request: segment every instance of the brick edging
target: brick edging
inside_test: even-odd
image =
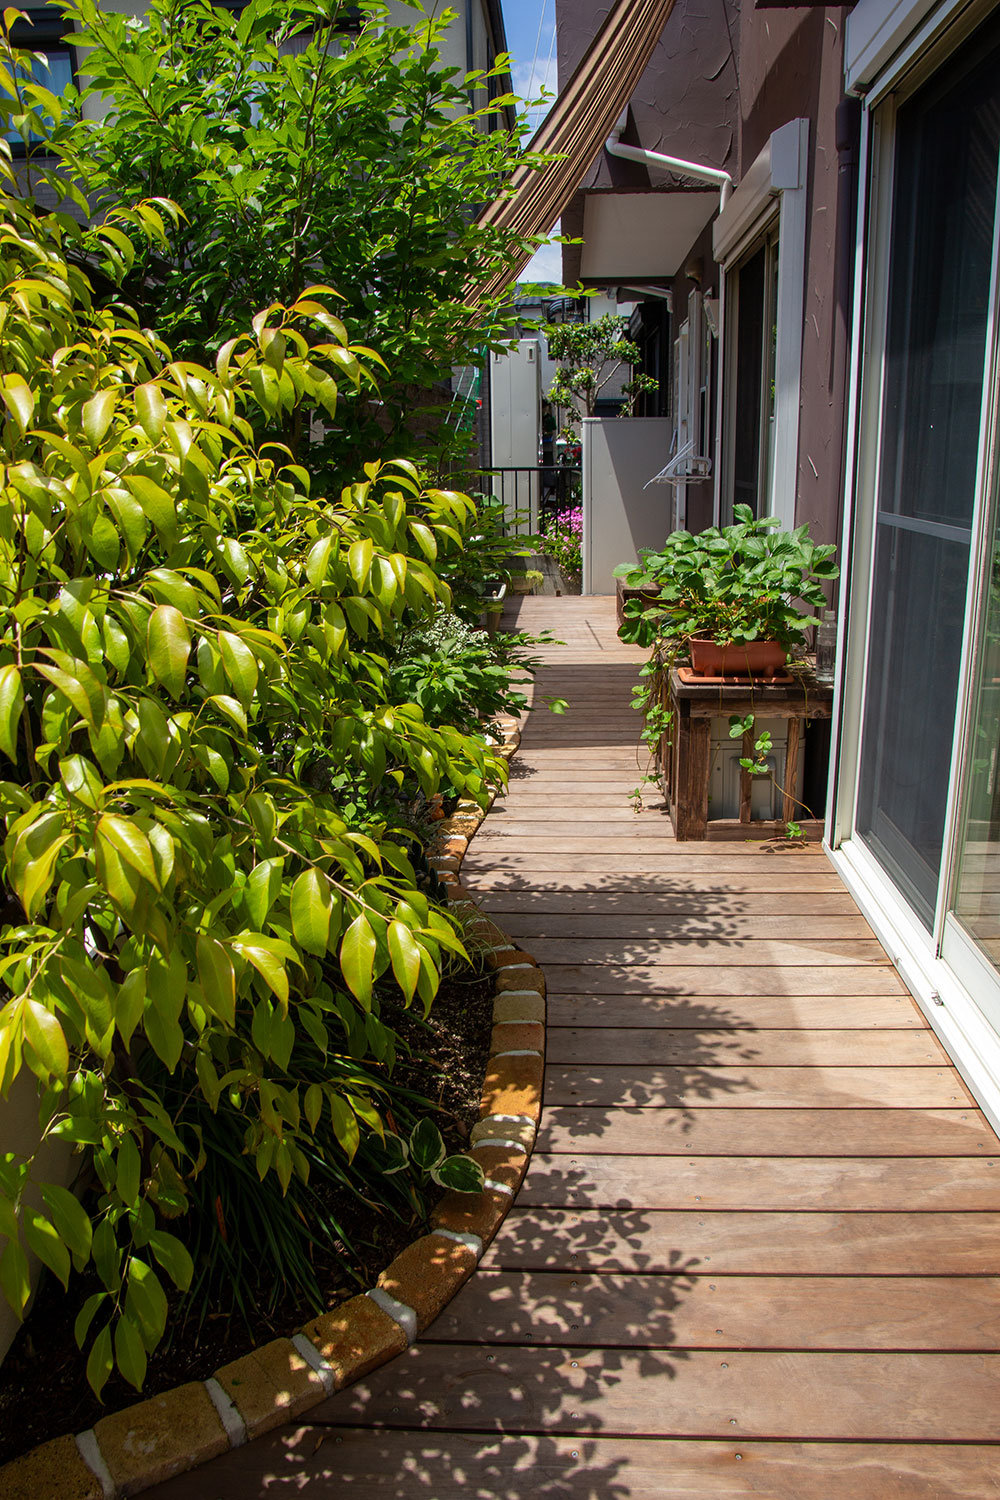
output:
[[[544,1054],[545,980],[533,957],[515,948],[501,929],[484,916],[457,878],[468,843],[487,815],[472,802],[461,802],[453,815],[440,823],[428,861],[449,889],[449,905],[468,909],[464,927],[496,973],[492,1039],[478,1123],[473,1127],[470,1148],[487,1179],[480,1195],[446,1193],[431,1215],[431,1230],[397,1255],[370,1290],[311,1320],[293,1337],[277,1339],[217,1370],[209,1379],[183,1385],[102,1418],[88,1432],[52,1439],[0,1468],[0,1500],[122,1500],[220,1455],[303,1413],[405,1350],[442,1310],[473,1272],[512,1204],[534,1144],[540,1112]],[[509,761],[521,741],[517,719],[500,720],[505,738],[498,751]]]

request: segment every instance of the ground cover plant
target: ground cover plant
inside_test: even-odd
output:
[[[442,41],[453,14],[414,3],[412,25],[391,24],[380,0],[252,0],[242,9],[190,0],[152,0],[139,21],[87,0],[70,0],[64,8],[78,30],[86,93],[109,108],[104,120],[84,119],[76,104],[47,106],[59,125],[46,134],[90,206],[102,212],[118,204],[163,197],[180,206],[158,247],[132,234],[134,258],[124,275],[124,291],[144,322],[156,327],[180,357],[211,363],[220,347],[272,301],[293,303],[309,282],[329,282],[341,293],[341,313],[356,342],[376,348],[385,362],[376,399],[353,402],[310,448],[309,467],[344,464],[357,468],[375,452],[391,457],[435,453],[440,468],[452,448],[463,452],[469,436],[447,420],[452,370],[481,363],[488,330],[504,298],[470,313],[464,291],[496,274],[525,242],[520,236],[476,224],[469,206],[492,200],[522,155],[523,123],[508,127],[505,59],[488,74],[460,76],[442,58]],[[283,440],[299,451],[310,425],[300,407],[284,413]]]
[[[304,402],[335,411],[338,383],[361,387],[372,361],[348,341],[326,286],[308,287],[292,305],[270,305],[220,348],[213,368],[179,360],[124,307],[97,307],[82,261],[130,262],[129,235],[163,234],[164,218],[150,205],[95,230],[33,210],[5,157],[0,213],[0,389],[4,486],[0,500],[0,725],[3,907],[0,916],[0,1093],[24,1072],[37,1080],[41,1134],[79,1152],[84,1201],[53,1180],[31,1201],[32,1160],[0,1157],[0,1287],[19,1312],[29,1296],[27,1249],[65,1284],[75,1270],[98,1280],[76,1323],[91,1385],[99,1392],[114,1366],[137,1388],[167,1322],[167,1287],[188,1288],[195,1270],[182,1221],[215,1170],[219,1136],[275,1206],[290,1202],[323,1170],[366,1154],[372,1195],[405,1163],[391,1126],[406,1119],[407,1098],[393,1095],[392,1067],[398,1043],[386,1002],[428,1008],[461,937],[416,870],[402,806],[445,785],[482,803],[504,769],[480,736],[428,720],[419,704],[389,692],[390,662],[401,636],[450,600],[436,565],[459,550],[475,509],[464,496],[423,487],[410,463],[373,464],[332,498],[313,492],[308,471],[254,430]],[[408,1148],[417,1165],[458,1186],[476,1186],[480,1172],[467,1158],[443,1162],[435,1134],[419,1127]],[[374,794],[346,817],[330,768]]]

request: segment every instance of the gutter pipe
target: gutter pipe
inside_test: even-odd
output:
[[[605,144],[605,150],[611,155],[672,171],[718,186],[720,190],[720,212],[725,207],[733,188],[733,180],[729,173],[724,170],[692,162],[643,148],[623,144],[620,138],[627,118],[623,114]]]

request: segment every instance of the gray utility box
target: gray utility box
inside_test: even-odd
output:
[[[672,430],[666,418],[586,418],[582,424],[583,501],[583,555],[582,586],[584,594],[615,594],[614,567],[621,562],[636,563],[639,548],[660,549],[672,527],[673,487],[657,484],[645,489],[646,483],[663,468],[669,454]]]
[[[710,731],[711,761],[709,788],[708,820],[738,819],[740,814],[742,738],[730,738],[728,718],[712,718]],[[796,798],[801,797],[803,776],[800,762],[794,787],[788,787],[785,780],[788,719],[761,719],[756,720],[753,738],[757,739],[763,730],[770,731],[773,749],[767,759],[770,776],[756,775],[751,780],[751,821],[781,820],[784,793],[787,789]],[[801,816],[808,816],[800,807],[797,811]]]

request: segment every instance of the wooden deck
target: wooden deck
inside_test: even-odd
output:
[[[970,1500],[1000,1491],[1000,1144],[823,854],[736,844],[676,844],[655,806],[634,815],[625,795],[636,782],[637,723],[628,706],[636,656],[615,640],[612,600],[526,600],[520,623],[552,626],[566,644],[548,651],[539,691],[570,700],[566,716],[532,715],[510,785],[470,850],[462,879],[545,968],[550,996],[545,1109],[538,1149],[512,1212],[473,1279],[414,1349],[292,1426],[153,1492],[163,1500],[252,1500],[349,1494],[356,1500],[684,1500],[752,1496],[784,1500]]]

